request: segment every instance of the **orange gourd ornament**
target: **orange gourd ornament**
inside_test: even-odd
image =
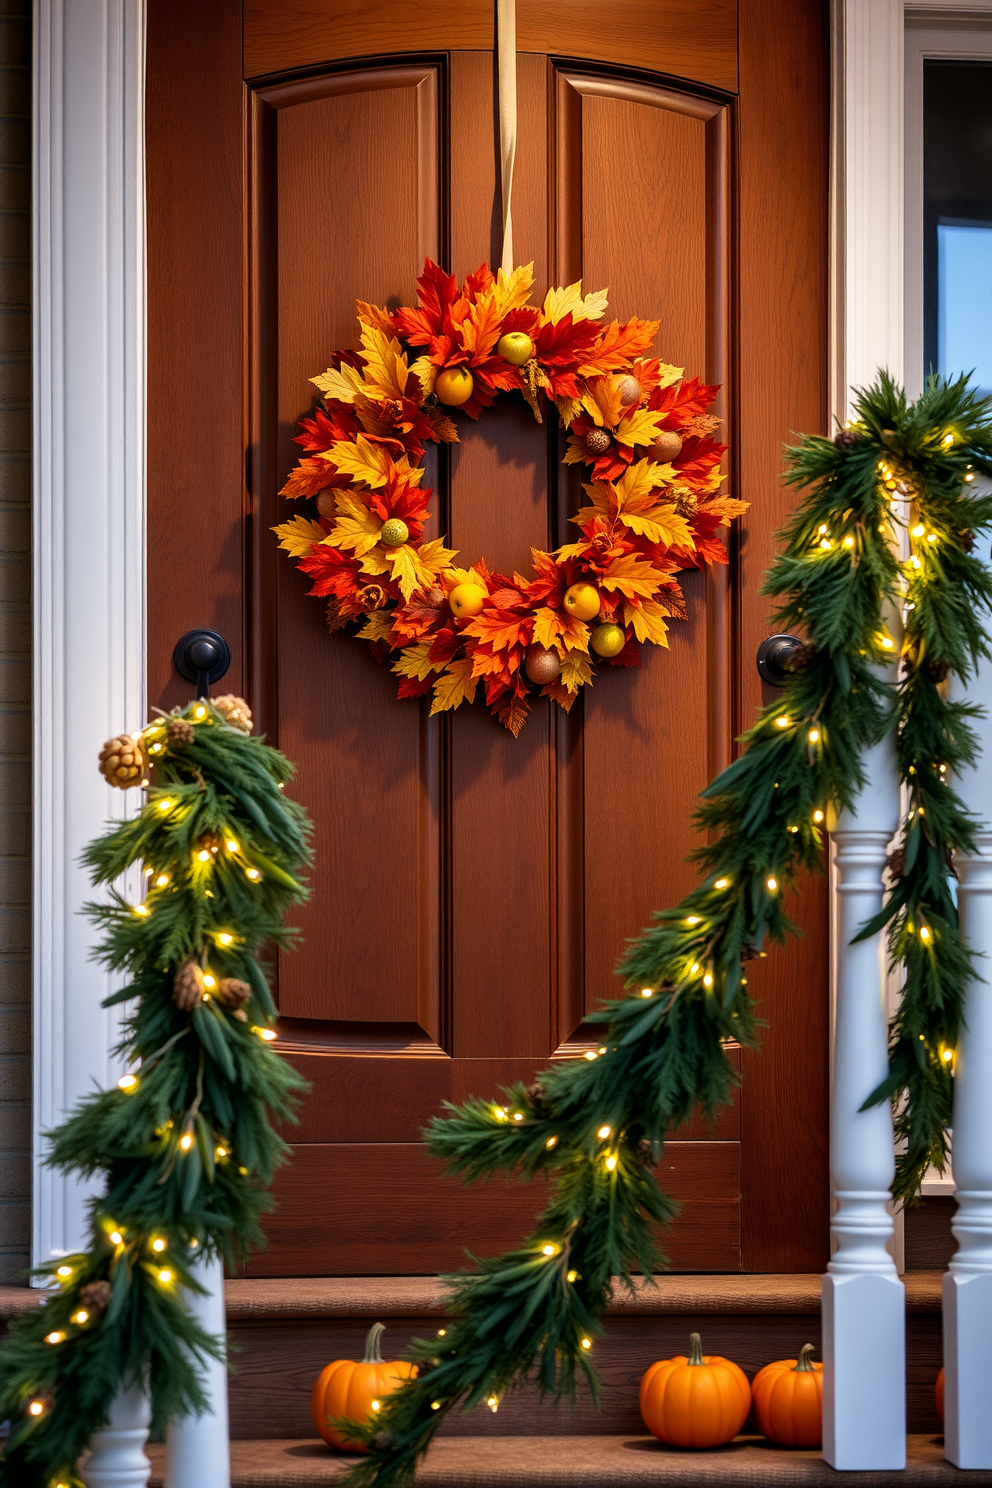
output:
[[[747,1377],[737,1365],[720,1356],[703,1356],[700,1334],[692,1333],[688,1356],[680,1356],[651,1365],[642,1378],[640,1389],[640,1409],[645,1425],[661,1441],[678,1447],[708,1448],[729,1442],[741,1429],[750,1411],[751,1393]]]
[[[336,1360],[326,1366],[314,1384],[311,1400],[312,1417],[316,1429],[325,1442],[346,1452],[363,1452],[365,1448],[349,1440],[329,1424],[329,1420],[347,1420],[363,1426],[373,1420],[381,1402],[406,1380],[417,1375],[416,1365],[403,1361],[383,1361],[379,1344],[385,1329],[381,1323],[375,1323],[368,1333],[363,1361]]]
[[[752,1384],[752,1403],[759,1430],[772,1442],[787,1446],[812,1448],[822,1445],[822,1419],[823,1365],[811,1362],[812,1344],[805,1344],[798,1359],[781,1360],[770,1363],[758,1372]]]

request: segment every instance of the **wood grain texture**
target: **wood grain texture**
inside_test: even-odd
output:
[[[740,295],[737,494],[753,504],[741,523],[741,574],[737,601],[740,629],[740,727],[748,727],[762,698],[753,657],[769,630],[769,603],[760,594],[761,578],[773,555],[773,537],[797,498],[781,485],[782,449],[797,431],[820,432],[826,421],[828,55],[826,4],[818,0],[742,0],[740,11],[741,78],[737,122],[740,179],[738,265]],[[826,1261],[828,1220],[827,1151],[828,948],[826,879],[805,881],[796,913],[805,938],[773,953],[750,978],[766,1023],[760,1054],[744,1055],[742,1104],[744,1265],[745,1270],[822,1269]]]
[[[731,92],[737,88],[737,0],[708,0],[704,7],[695,0],[628,0],[624,7],[604,6],[597,0],[572,0],[566,11],[552,0],[519,0],[517,7],[517,45],[520,52],[548,53],[642,67]],[[383,0],[342,0],[331,10],[314,0],[284,0],[277,6],[266,0],[246,0],[244,11],[244,76],[259,77],[292,69],[308,68],[338,60],[394,52],[457,50],[493,50],[493,6],[485,0],[433,0],[433,4],[399,8]]]
[[[148,11],[146,113],[147,268],[149,287],[147,336],[147,545],[148,703],[166,708],[190,700],[193,688],[172,669],[172,650],[183,632],[202,626],[220,631],[231,645],[232,663],[223,687],[236,693],[243,690],[244,513],[243,419],[242,84],[238,75],[241,23],[240,0],[218,0],[207,7],[190,0],[150,0]]]
[[[300,1145],[275,1180],[274,1192],[278,1207],[265,1223],[270,1249],[249,1260],[249,1276],[389,1274],[435,1274],[464,1265],[466,1250],[477,1256],[491,1255],[518,1242],[546,1201],[546,1188],[540,1181],[527,1185],[495,1179],[468,1189],[444,1174],[422,1146],[412,1144],[368,1143],[354,1144]],[[658,1169],[659,1182],[683,1205],[677,1227],[660,1237],[676,1269],[690,1271],[739,1270],[739,1146],[734,1142],[669,1143]]]
[[[951,1196],[933,1196],[925,1199],[918,1205],[907,1207],[903,1213],[906,1272],[945,1270],[957,1249],[957,1244],[951,1228],[956,1208],[956,1200]]]

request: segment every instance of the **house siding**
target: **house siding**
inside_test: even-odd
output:
[[[31,335],[30,261],[32,0],[0,0],[0,1284],[22,1280],[29,1262],[31,1169]]]

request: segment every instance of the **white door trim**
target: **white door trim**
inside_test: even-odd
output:
[[[98,1006],[110,985],[108,976],[88,959],[93,930],[78,912],[90,893],[78,854],[112,816],[123,816],[126,797],[106,785],[96,771],[97,752],[108,735],[140,726],[144,709],[145,570],[144,0],[35,0],[33,214],[34,478],[33,1263],[75,1248],[84,1234],[84,1190],[44,1167],[45,1134],[84,1093],[112,1078],[116,1019]]]

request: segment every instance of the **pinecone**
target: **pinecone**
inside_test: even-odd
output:
[[[638,1142],[634,1152],[635,1160],[641,1165],[647,1167],[655,1167],[660,1159],[660,1150],[657,1144],[647,1137],[642,1137]]]
[[[930,678],[938,685],[944,682],[948,676],[950,671],[950,666],[944,661],[935,659],[927,662],[927,668]]]
[[[111,1302],[113,1291],[111,1283],[106,1280],[99,1280],[83,1285],[79,1293],[79,1303],[91,1313],[102,1314],[106,1312]]]
[[[226,1008],[235,1009],[240,1009],[248,1002],[252,994],[252,990],[249,984],[241,980],[229,977],[221,979],[214,993],[215,1000]]]
[[[166,731],[168,743],[174,748],[182,748],[194,742],[196,735],[194,726],[182,718],[174,718],[169,720]]]
[[[247,734],[252,732],[252,718],[251,711],[244,699],[232,694],[225,694],[211,700],[213,707],[222,717],[227,724]]]
[[[543,1112],[548,1109],[545,1087],[539,1083],[536,1083],[527,1088],[526,1094],[529,1103],[536,1111]]]
[[[122,734],[111,739],[104,744],[99,757],[99,769],[111,785],[124,789],[139,783],[145,776],[146,766],[141,747],[140,736]]]
[[[604,428],[594,427],[588,431],[584,438],[587,449],[591,454],[600,455],[606,452],[610,448],[611,436]]]
[[[202,1001],[204,991],[202,970],[196,961],[190,959],[181,965],[175,973],[173,989],[173,1001],[181,1011],[192,1012]]]
[[[388,595],[381,585],[375,584],[367,584],[360,591],[358,597],[364,608],[369,611],[374,611],[383,607],[387,603]]]
[[[676,512],[685,519],[690,518],[695,512],[699,504],[697,495],[684,491],[675,498],[674,505]]]
[[[851,428],[846,428],[838,430],[834,437],[834,443],[837,448],[843,450],[849,450],[864,442],[864,437],[858,430]]]
[[[966,529],[958,533],[958,540],[962,550],[966,553],[970,553],[974,550],[976,542],[975,534],[972,530]]]
[[[784,663],[785,670],[789,672],[798,672],[804,670],[812,664],[817,655],[816,647],[808,643],[803,643],[792,651],[786,659]]]
[[[906,861],[906,855],[904,847],[899,846],[888,855],[886,862],[886,868],[893,881],[900,879],[904,876]]]

